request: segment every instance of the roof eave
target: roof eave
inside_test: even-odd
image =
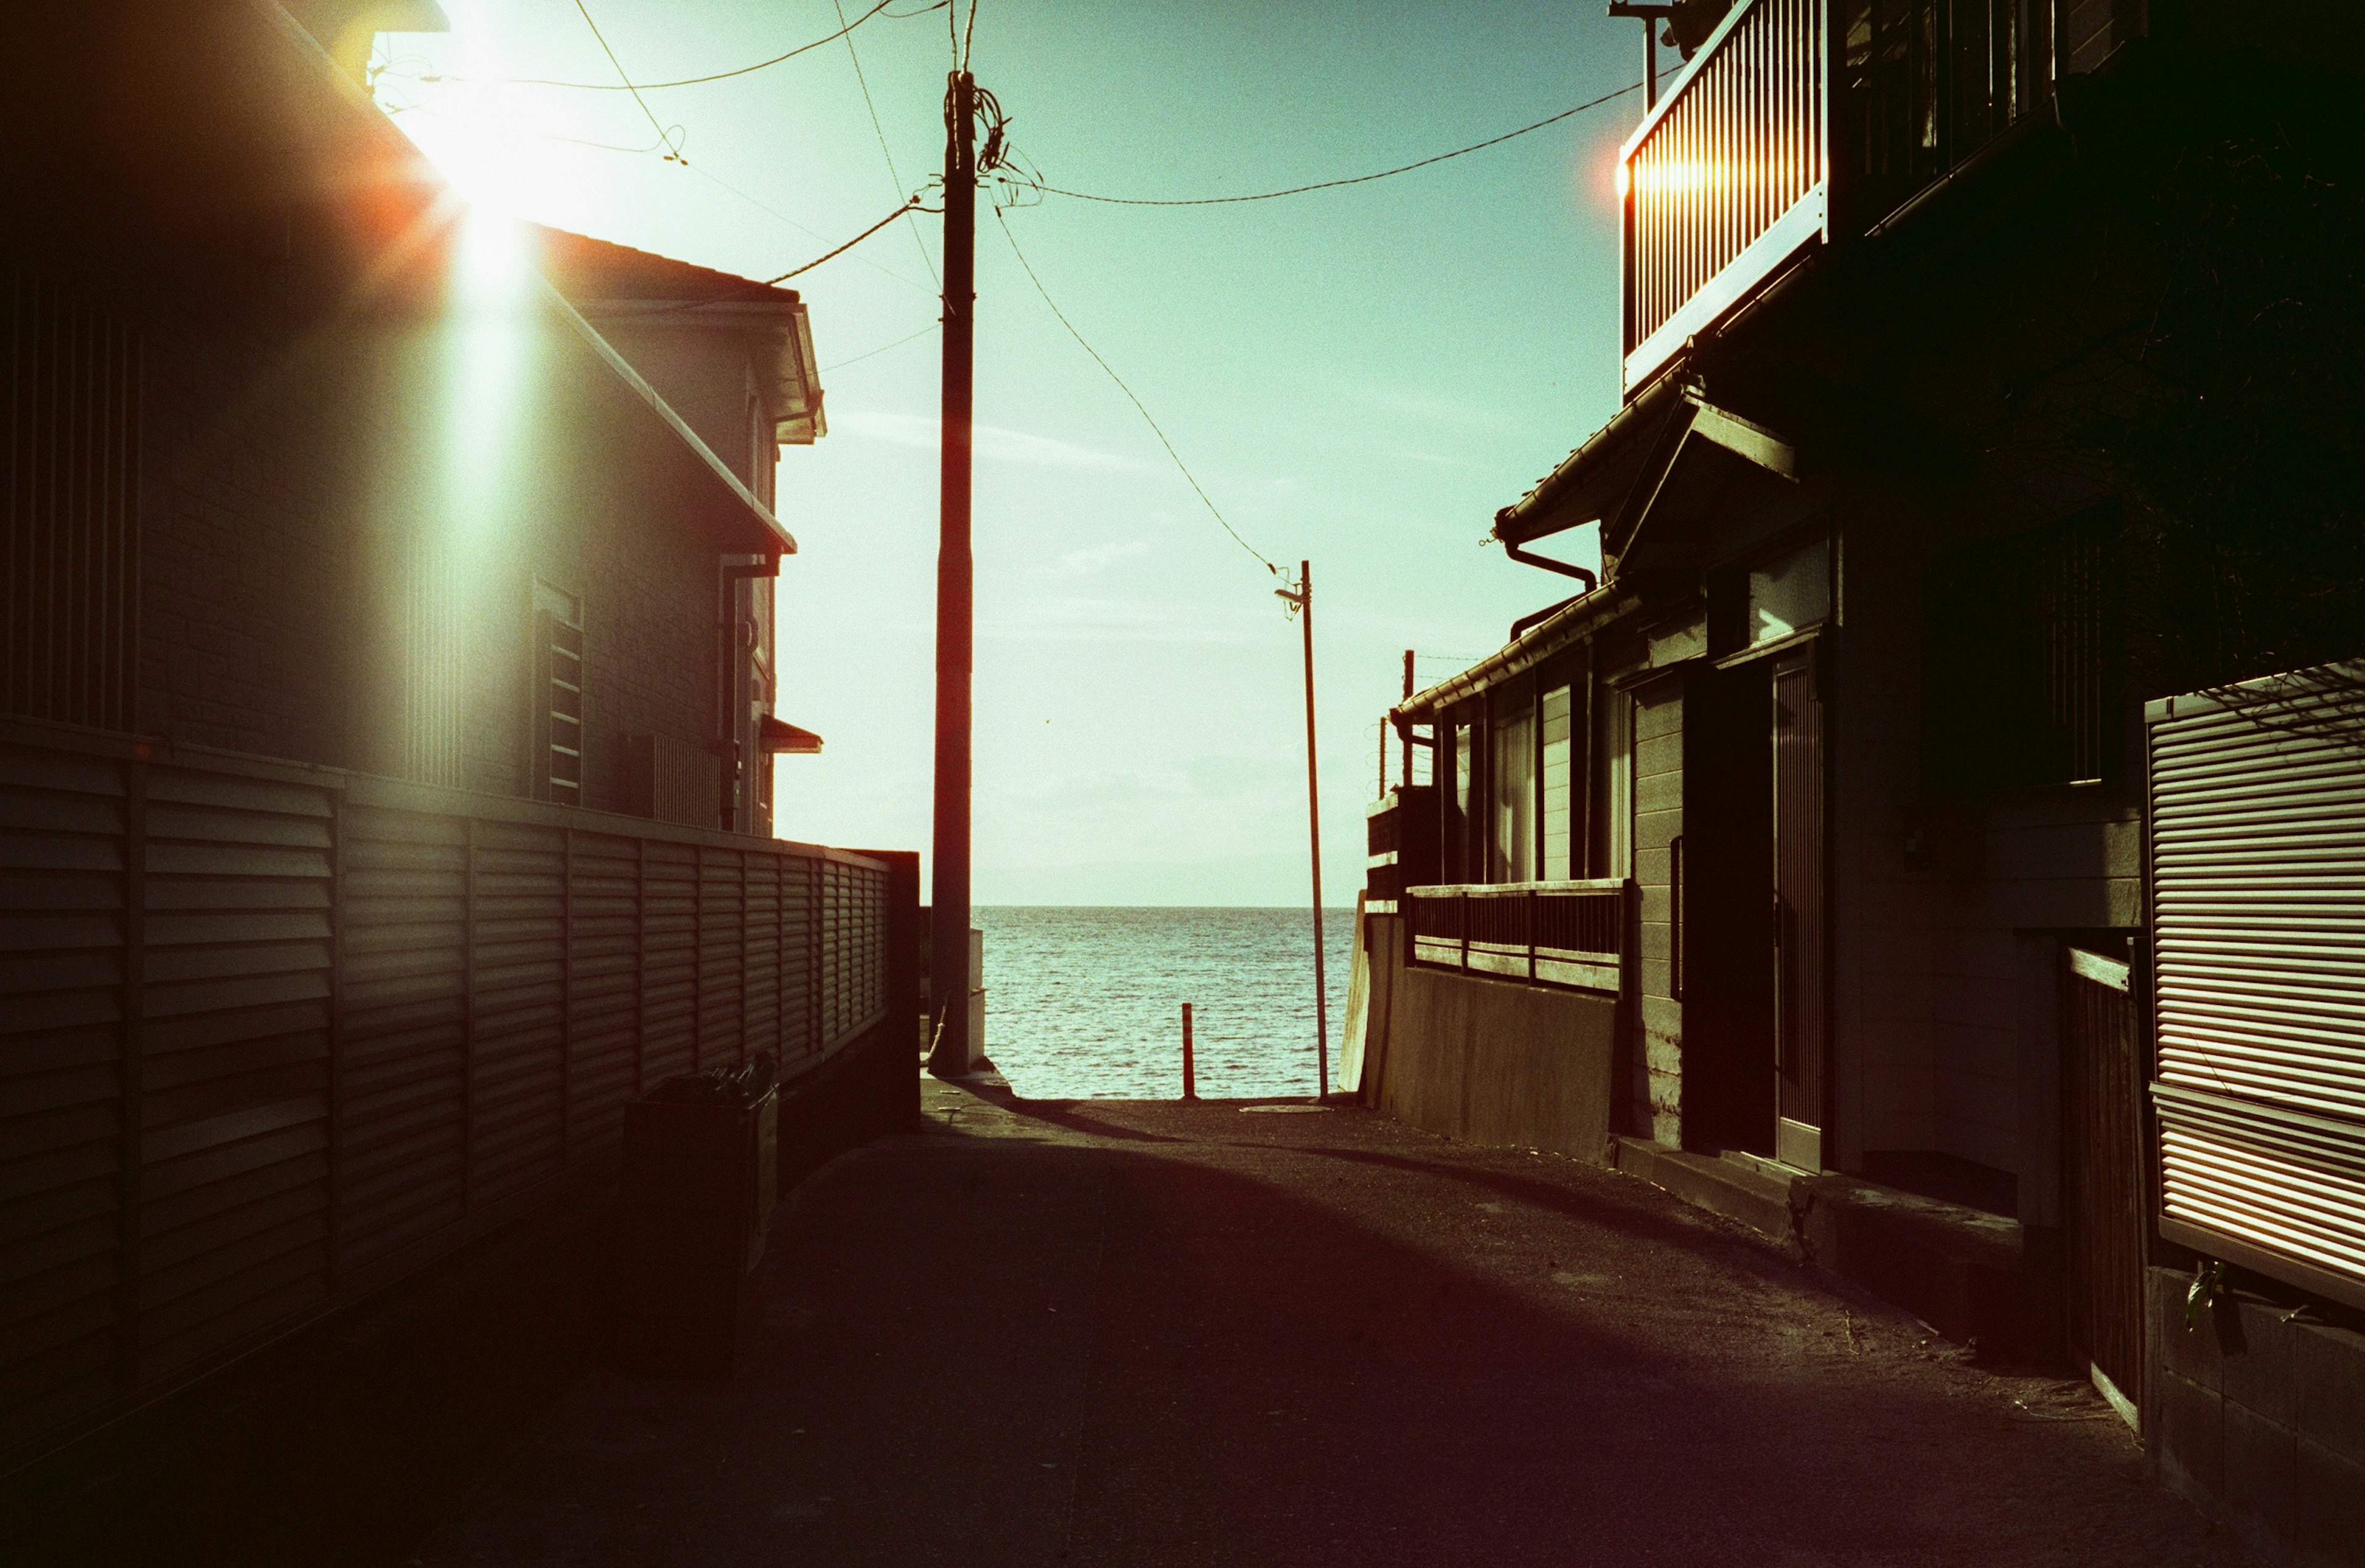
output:
[[[797,542],[777,518],[706,444],[572,303],[551,284],[536,274],[546,300],[616,376],[663,421],[727,493],[729,501],[745,511],[773,542],[771,548],[785,555],[798,553]]]

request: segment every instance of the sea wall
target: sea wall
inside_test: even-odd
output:
[[[1370,986],[1361,1097],[1365,1103],[1411,1125],[1479,1145],[1547,1149],[1600,1162],[1608,1157],[1619,1007],[1611,996],[1405,965],[1398,919],[1377,916],[1370,921]]]

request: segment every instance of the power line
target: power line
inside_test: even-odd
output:
[[[577,6],[622,83],[656,132],[660,141],[667,146],[667,157],[669,161],[683,162],[667,129],[659,122],[608,44],[588,10],[585,0],[576,0]]]
[[[908,188],[901,179],[857,52],[851,26],[845,26],[838,36],[844,38],[855,73],[894,188],[900,191]],[[941,281],[915,220],[909,230],[932,278],[941,291]],[[843,0],[832,0],[840,20],[844,22]]]
[[[1576,106],[1527,126],[1468,146],[1375,173],[1247,195],[1194,198],[1133,198],[1081,192],[1028,181],[1037,189],[1048,194],[1108,204],[1150,207],[1189,207],[1235,204],[1274,199],[1301,194],[1362,184],[1395,176],[1482,151],[1547,128],[1640,90],[1642,84],[1637,83]]]
[[[1227,534],[1272,574],[1283,577],[1281,567],[1254,548],[1227,520],[1194,476],[1145,405],[1098,352],[1089,343],[1056,304],[1021,250],[999,207],[993,207],[995,218],[1021,266],[1054,316],[1135,406],[1199,498]]]
[[[762,281],[768,286],[775,286],[812,270],[846,252],[920,206],[920,197],[914,195],[893,211],[856,236],[820,256],[780,274]]]
[[[960,45],[959,53],[961,69],[968,70],[973,55],[973,35],[980,0],[970,0],[968,20]]]
[[[932,322],[918,330],[894,342],[819,368],[822,374],[827,374],[882,354],[928,335],[939,330],[941,322]]]
[[[886,227],[919,205],[920,197],[915,195],[896,209],[856,236],[811,261],[769,278],[757,281],[764,286],[775,286],[812,270],[846,252]],[[666,306],[651,314],[662,314],[696,309],[732,302],[725,297],[682,301]]]
[[[633,90],[643,91],[682,87],[726,80],[765,70],[837,39],[887,9],[892,0],[881,0],[850,23],[845,23],[841,9],[841,30],[767,60],[743,67],[692,78],[638,84]],[[536,86],[596,91],[627,90],[632,84],[521,77],[445,75],[419,76],[420,83],[447,81],[475,84]],[[902,19],[948,7],[952,0],[939,0],[916,11],[892,13],[890,19]]]
[[[816,239],[826,240],[827,235],[782,213],[774,207],[715,175],[702,164],[682,165],[742,201],[788,226]],[[864,265],[925,294],[939,292],[866,257],[857,257]]]

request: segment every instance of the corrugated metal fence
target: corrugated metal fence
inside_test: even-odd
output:
[[[227,756],[148,757],[124,738],[0,724],[0,1456],[182,1380],[519,1214],[565,1173],[614,1148],[625,1102],[667,1075],[777,1051],[790,1077],[816,1068],[885,1017],[889,958],[888,871],[879,861],[843,852]]]

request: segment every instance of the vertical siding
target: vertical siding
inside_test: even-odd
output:
[[[1680,1145],[1683,1009],[1677,988],[1674,841],[1683,833],[1683,700],[1680,686],[1669,680],[1642,689],[1632,700],[1633,746],[1632,790],[1634,876],[1640,892],[1640,978],[1642,1062],[1635,1079],[1640,1125],[1654,1141],[1670,1146]]]
[[[141,344],[129,330],[25,269],[0,265],[0,711],[112,729],[133,730],[139,593]]]
[[[183,1378],[432,1257],[532,1199],[574,1163],[612,1148],[625,1103],[667,1074],[778,1052],[792,1078],[868,1035],[887,1016],[888,871],[874,861],[806,846],[635,825],[622,818],[258,762],[151,763],[117,736],[75,748],[28,728],[0,740],[0,1458]]]

